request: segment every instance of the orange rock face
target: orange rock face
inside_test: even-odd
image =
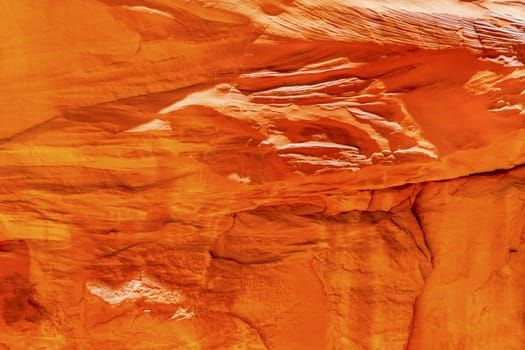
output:
[[[525,349],[525,3],[521,1],[425,1],[191,0],[72,0],[68,1],[0,0],[0,334],[0,350],[52,349],[333,350]]]

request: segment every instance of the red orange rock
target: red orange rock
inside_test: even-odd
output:
[[[518,1],[305,1],[102,1],[74,0],[63,3],[0,0],[0,97],[0,349],[33,349],[522,349],[525,345],[524,260],[525,68],[525,7]]]

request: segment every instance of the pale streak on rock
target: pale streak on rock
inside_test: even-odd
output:
[[[150,122],[140,125],[131,129],[127,130],[127,132],[138,133],[138,132],[157,131],[172,131],[171,126],[169,122],[158,119],[155,119]]]
[[[176,320],[179,321],[193,318],[194,314],[194,312],[188,312],[186,308],[180,308],[168,319],[172,320]]]
[[[160,284],[142,275],[140,279],[134,279],[128,282],[119,288],[115,289],[100,283],[92,282],[87,282],[86,287],[90,293],[99,297],[112,306],[116,306],[126,301],[135,301],[140,299],[144,299],[148,302],[162,304],[179,304],[183,299],[180,293],[176,291],[171,291]]]
[[[243,184],[249,184],[251,181],[252,180],[248,177],[243,177],[236,173],[231,173],[233,174],[228,175],[228,179]]]
[[[163,16],[171,19],[175,19],[173,15],[167,12],[156,9],[151,8],[144,6],[124,6],[122,7],[136,12],[143,13],[157,15]]]

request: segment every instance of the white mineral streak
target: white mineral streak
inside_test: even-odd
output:
[[[167,304],[178,304],[183,300],[182,296],[179,292],[170,290],[158,283],[141,275],[141,278],[131,280],[119,288],[115,289],[100,283],[87,283],[86,286],[90,293],[99,297],[108,303],[113,306],[119,305],[123,302],[128,300],[132,301],[142,299],[152,303]]]

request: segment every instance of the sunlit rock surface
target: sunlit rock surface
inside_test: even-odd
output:
[[[50,1],[0,0],[0,349],[273,349],[411,349],[525,349],[525,1],[250,0],[244,1],[90,0]]]

